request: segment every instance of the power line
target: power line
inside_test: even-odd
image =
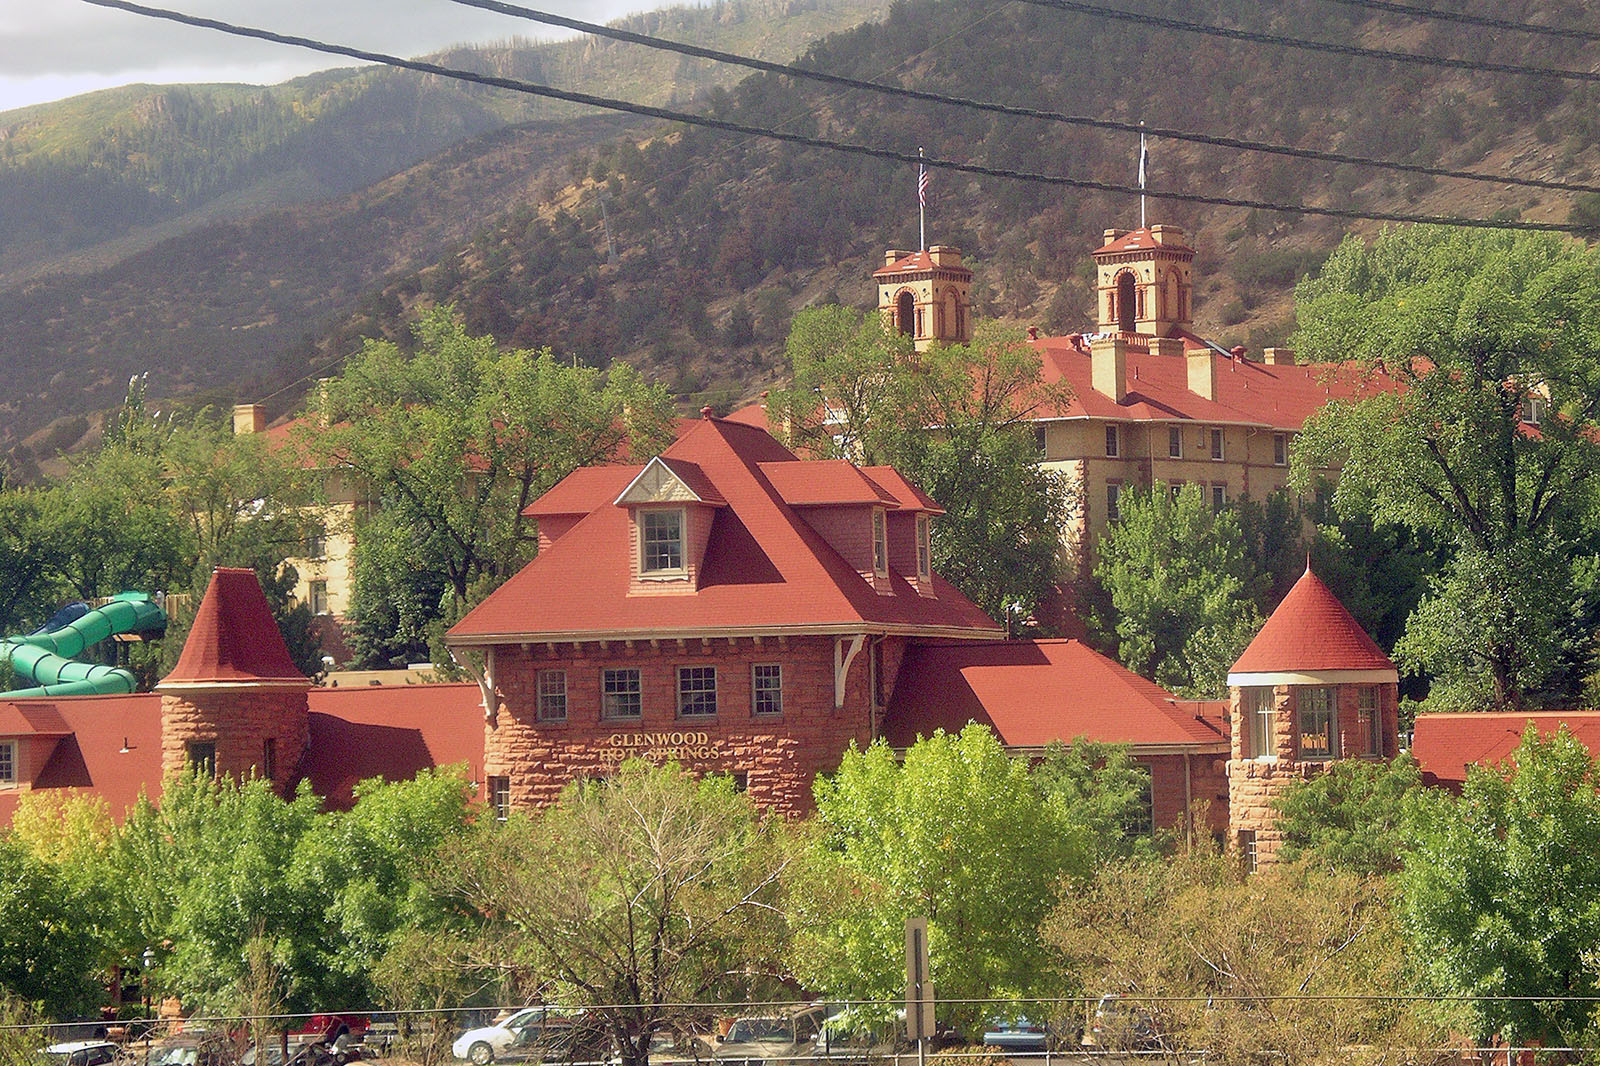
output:
[[[1236,29],[1106,7],[1077,0],[1020,0],[1026,3],[1101,18],[1252,43],[1410,64],[1480,72],[1502,73],[1522,76],[1549,77],[1588,82],[1600,82],[1600,72],[1474,61],[1407,52],[1368,48]]]
[[[1600,42],[1600,32],[1572,28],[1554,27],[1425,7],[1386,0],[1328,0],[1359,8],[1384,11],[1412,17],[1451,22],[1509,31],[1540,35],[1564,40]]]
[[[127,0],[82,0],[89,4],[235,35],[306,48],[325,53],[578,104],[860,156],[909,165],[921,163],[935,169],[1113,194],[1138,195],[1141,190],[1129,185],[1001,168],[917,155],[907,152],[796,134],[647,105],[447,67],[422,60],[409,59],[148,6]],[[1478,228],[1573,233],[1589,233],[1588,228],[1570,224],[1357,210],[1148,189],[1144,193],[1152,198],[1179,202],[1356,220]]]
[[[450,0],[458,4],[660,50],[771,73],[885,95],[1024,118],[1036,119],[1123,133],[1146,133],[1152,137],[1344,165],[1355,165],[1441,177],[1580,193],[1598,193],[1600,186],[1542,179],[1516,177],[1323,151],[1171,129],[1128,122],[1071,115],[1058,112],[966,98],[842,76],[795,65],[764,60],[598,24],[495,0]]]

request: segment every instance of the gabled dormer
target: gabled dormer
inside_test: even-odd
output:
[[[845,460],[794,461],[761,463],[759,467],[781,499],[789,506],[880,595],[892,594],[891,573],[896,570],[892,549],[891,514],[899,509],[898,502],[858,468]]]
[[[696,591],[716,510],[727,504],[696,464],[658,456],[652,459],[615,500],[615,505],[627,509],[630,516],[630,595]]]
[[[892,570],[903,577],[921,596],[934,597],[931,545],[933,518],[946,512],[941,507],[902,476],[895,468],[887,466],[864,467],[861,472],[887,497],[896,501],[887,514],[889,563]]]

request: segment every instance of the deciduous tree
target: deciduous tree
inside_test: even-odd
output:
[[[1188,484],[1174,497],[1160,484],[1154,492],[1127,492],[1119,503],[1121,515],[1100,540],[1094,565],[1095,579],[1108,595],[1113,612],[1099,623],[1114,634],[1118,659],[1131,669],[1182,695],[1205,698],[1225,694],[1227,670],[1261,626],[1255,600],[1266,579],[1246,553],[1237,516],[1228,510],[1212,511],[1198,485]]]
[[[1409,846],[1400,878],[1403,923],[1424,988],[1438,995],[1473,997],[1460,1008],[1481,1038],[1499,1035],[1515,1043],[1592,1047],[1597,1035],[1592,998],[1600,994],[1600,773],[1585,746],[1564,730],[1544,738],[1530,725],[1520,744],[1503,765],[1471,768],[1459,799],[1431,791],[1408,821]]]
[[[680,768],[629,761],[606,781],[573,784],[554,807],[485,827],[469,857],[442,874],[484,922],[478,960],[513,979],[507,992],[582,1008],[599,1019],[627,1066],[645,1066],[653,1034],[695,1013],[687,1004],[749,997],[769,986],[781,945],[782,923],[776,904],[784,858],[775,824],[763,821],[726,776],[696,780]]]
[[[1056,971],[1039,935],[1040,923],[1053,906],[1065,878],[1087,872],[1090,850],[1085,828],[1069,819],[1065,800],[1032,778],[1025,760],[1008,756],[990,730],[974,723],[955,736],[939,732],[912,745],[901,762],[884,743],[848,752],[836,774],[816,781],[816,831],[790,893],[794,973],[804,985],[832,998],[875,1001],[884,1013],[904,992],[904,922],[911,917],[927,917],[932,978],[940,1000],[940,1022],[973,1031],[993,1007],[982,1000],[1020,1000],[1049,992]]]
[[[1387,373],[1402,388],[1331,404],[1307,423],[1294,452],[1295,481],[1304,488],[1318,468],[1341,467],[1334,501],[1339,511],[1425,532],[1454,545],[1454,558],[1410,619],[1395,653],[1404,667],[1431,676],[1438,704],[1458,707],[1519,706],[1547,685],[1584,673],[1563,660],[1587,656],[1595,606],[1595,584],[1573,568],[1593,517],[1592,479],[1600,465],[1600,308],[1600,252],[1552,235],[1413,228],[1386,231],[1370,243],[1348,238],[1316,276],[1296,288],[1299,328],[1292,344],[1316,360],[1356,359]]]
[[[1394,873],[1401,869],[1405,847],[1405,813],[1423,786],[1418,763],[1406,753],[1386,764],[1346,758],[1329,763],[1324,772],[1291,785],[1276,801],[1280,828],[1284,835],[1281,857],[1290,862],[1301,860],[1333,870],[1376,876]]]

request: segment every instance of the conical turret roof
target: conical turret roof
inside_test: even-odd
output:
[[[1396,666],[1313,571],[1308,564],[1304,574],[1289,592],[1230,670],[1230,683],[1238,683],[1236,675],[1291,674],[1370,674],[1375,681],[1380,672],[1386,681],[1397,679]],[[1355,677],[1330,677],[1326,680],[1360,680]]]
[[[161,681],[157,688],[230,685],[251,686],[309,686],[312,682],[295,666],[254,571],[248,568],[216,568],[207,590],[195,614],[186,643],[174,670]]]

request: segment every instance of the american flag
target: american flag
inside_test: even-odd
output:
[[[927,191],[930,183],[931,175],[923,168],[919,167],[919,176],[918,187],[919,203],[924,206],[927,204]]]

